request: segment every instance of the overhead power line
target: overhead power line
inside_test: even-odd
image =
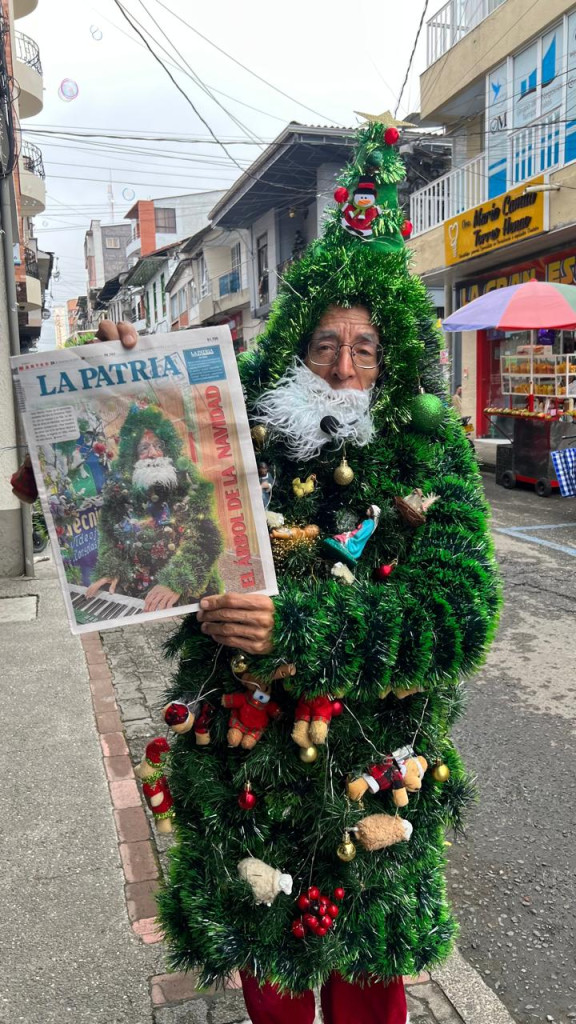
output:
[[[170,70],[154,50],[151,46],[146,38],[140,30],[134,23],[130,15],[119,0],[114,0],[114,2],[126,20],[133,30],[142,40],[152,56],[161,67],[199,119],[204,125],[213,139],[223,150],[232,162],[241,170],[244,170],[241,166],[228,151],[224,143],[219,140],[206,120],[195,105],[184,89],[179,84]]]
[[[157,20],[145,5],[144,0],[139,0],[141,6],[158,30],[164,37],[185,67],[175,65],[202,89],[209,97],[238,127],[242,129],[260,145],[265,145],[259,137],[246,125],[224,106],[194,70],[173,41],[168,35]],[[173,60],[172,54],[155,39],[156,43],[168,58]],[[143,30],[148,31],[141,24],[132,13],[132,18]]]
[[[404,79],[400,91],[396,105],[394,116],[396,119],[400,105],[403,93],[406,86],[412,65],[418,43],[429,3],[429,0],[425,0],[424,6],[412,49]]]
[[[276,86],[258,74],[219,46],[193,26],[161,0],[156,0],[156,3],[215,49],[249,74],[273,90],[309,112],[333,124],[337,122],[303,103]]]

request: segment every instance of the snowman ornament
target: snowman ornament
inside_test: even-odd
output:
[[[373,233],[373,224],[382,211],[376,202],[377,194],[376,185],[373,179],[364,176],[358,183],[350,199],[348,190],[342,187],[337,189],[334,196],[337,201],[345,204],[342,210],[341,221],[342,227],[350,233],[363,238],[371,238]]]

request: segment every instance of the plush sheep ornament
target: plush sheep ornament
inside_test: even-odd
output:
[[[290,895],[293,887],[293,880],[291,875],[283,873],[260,860],[256,858],[248,857],[239,862],[237,867],[240,878],[249,884],[253,892],[256,904],[265,904],[270,906],[280,892]]]

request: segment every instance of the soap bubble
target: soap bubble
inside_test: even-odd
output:
[[[42,223],[42,227],[47,228],[49,225],[49,221],[45,220],[43,220]]]
[[[132,201],[135,197],[135,191],[131,188],[126,187],[122,191],[122,197],[128,202]]]
[[[73,80],[65,77],[60,84],[58,91],[58,95],[60,99],[66,102],[70,102],[77,98],[79,91],[78,84]]]
[[[103,33],[99,26],[95,25],[90,25],[90,31],[92,38],[96,41],[100,41],[103,37]]]

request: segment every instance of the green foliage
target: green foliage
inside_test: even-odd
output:
[[[257,350],[241,357],[241,374],[249,408],[256,414],[260,392],[277,382],[296,357],[302,357],[317,322],[329,305],[368,307],[383,344],[384,357],[372,404],[377,439],[365,449],[350,447],[346,454],[355,475],[349,487],[339,487],[332,478],[343,451],[331,445],[307,465],[288,461],[281,438],[269,436],[258,455],[275,470],[271,507],[293,525],[317,524],[324,538],[360,522],[368,505],[376,501],[383,513],[357,566],[351,587],[334,577],[320,543],[274,545],[279,585],[273,653],[249,659],[251,671],[264,678],[283,662],[295,662],[298,672],[286,685],[274,684],[273,697],[283,709],[251,752],[227,748],[228,713],[220,705],[221,694],[242,689],[230,666],[230,649],[216,649],[192,618],[179,625],[166,650],[179,660],[167,699],[210,700],[214,708],[211,746],[198,747],[190,733],[175,739],[169,772],[179,822],[170,875],[159,900],[174,967],[200,967],[207,985],[242,967],[297,993],[321,982],[335,969],[349,979],[413,974],[447,956],[455,930],[443,880],[445,830],[459,829],[473,789],[448,733],[465,706],[461,679],[481,664],[497,618],[500,597],[477,466],[454,412],[446,406],[434,312],[421,282],[409,275],[404,251],[384,252],[345,233],[335,214],[324,233],[289,270]],[[362,806],[346,799],[346,781],[410,742],[431,766],[401,815],[414,825],[411,840],[371,854],[358,845],[356,859],[344,864],[335,854],[344,832],[369,813],[396,813],[390,793],[366,794]],[[345,712],[331,723],[327,741],[314,764],[303,764],[291,734],[298,697],[343,694]],[[341,884],[347,890],[335,928],[324,938],[293,939],[289,927],[296,914],[295,898],[312,883],[328,893]],[[393,188],[401,169],[395,151],[382,145],[382,125],[363,130],[357,157],[340,180],[348,187],[368,168],[382,190]],[[281,893],[271,906],[255,906],[250,890],[237,876],[237,863],[249,854],[294,875],[294,899]],[[416,488],[440,496],[416,530],[400,517],[393,499]],[[443,401],[442,413],[424,434],[411,423],[410,406],[420,387]],[[291,480],[316,474],[315,491],[301,500],[294,495]],[[236,799],[248,779],[259,801],[251,812],[242,811]],[[442,760],[450,767],[450,779],[442,785],[433,779],[432,766]],[[374,569],[397,559],[397,567],[384,582],[375,582]],[[393,691],[418,687],[419,691],[400,699]]]

